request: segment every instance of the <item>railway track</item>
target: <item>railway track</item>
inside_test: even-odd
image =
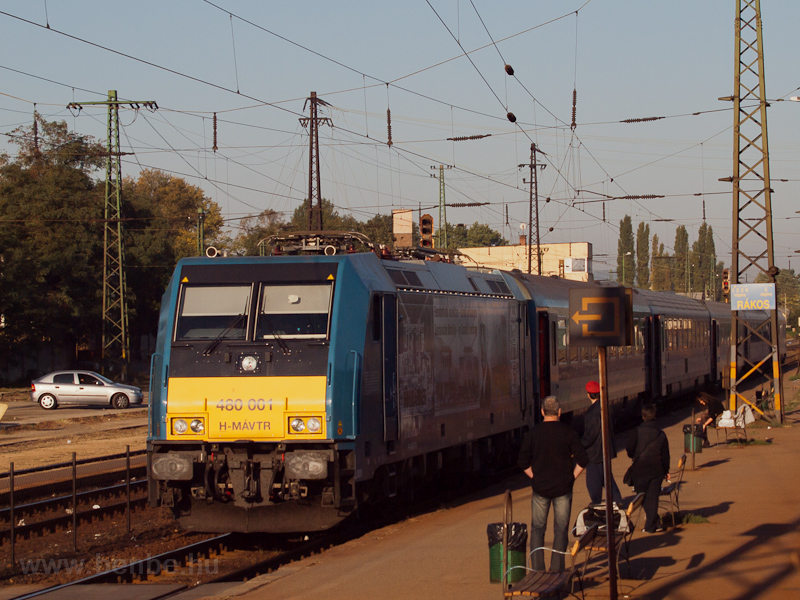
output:
[[[14,541],[76,528],[78,525],[120,514],[128,514],[147,505],[146,459],[142,451],[58,464],[44,467],[0,473],[0,512],[0,547]]]

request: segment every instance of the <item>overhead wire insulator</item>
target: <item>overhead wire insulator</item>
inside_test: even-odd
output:
[[[492,136],[489,134],[481,134],[483,135],[462,136],[458,137],[447,138],[446,137],[447,141],[463,141],[476,140]]]
[[[390,109],[387,109],[387,128],[388,140],[387,144],[390,148],[393,144],[392,137],[392,135],[391,114]]]
[[[213,144],[212,148],[215,154],[218,148],[217,143],[217,115],[216,111],[213,115]]]
[[[646,118],[637,118],[627,119],[620,122],[624,123],[632,123],[647,122],[660,120],[666,117],[648,117]]]
[[[507,114],[507,118],[510,122],[515,123],[516,121],[516,117],[512,112],[508,112]]]
[[[575,88],[573,91],[572,114],[571,130],[575,130],[577,125],[576,124],[576,114],[577,96],[577,92]]]
[[[505,68],[506,73],[510,76],[512,76],[514,75],[514,71],[513,67],[509,64],[506,64],[504,68]]]

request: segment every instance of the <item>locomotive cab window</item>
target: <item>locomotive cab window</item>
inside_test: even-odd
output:
[[[329,319],[333,289],[331,284],[311,284],[303,285],[294,284],[290,285],[263,285],[259,313],[256,328],[256,339],[285,338],[306,338],[327,339],[329,330]]]
[[[186,286],[183,290],[183,295],[178,317],[175,336],[177,340],[208,339],[229,339],[240,340],[245,339],[249,312],[251,289],[250,285],[238,286]]]

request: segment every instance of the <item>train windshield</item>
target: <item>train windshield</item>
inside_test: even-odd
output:
[[[182,340],[201,339],[245,339],[248,319],[251,293],[251,285],[239,286],[208,286],[184,287],[183,296],[176,328],[176,339]]]
[[[263,285],[256,331],[256,339],[285,338],[327,338],[332,295],[332,284],[315,284],[301,285],[293,284],[291,285]]]

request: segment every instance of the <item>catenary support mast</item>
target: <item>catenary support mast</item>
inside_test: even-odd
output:
[[[767,129],[767,107],[764,70],[764,60],[760,0],[738,0],[735,23],[736,31],[736,44],[735,95],[720,99],[734,102],[733,176],[729,180],[733,185],[733,212],[732,251],[730,275],[732,285],[753,280],[759,275],[765,275],[770,283],[775,283],[779,271],[774,262],[771,194]],[[783,400],[780,363],[778,315],[776,307],[770,310],[766,321],[759,324],[750,324],[739,316],[738,311],[732,311],[731,349],[730,407],[733,411],[740,400],[749,403],[756,411],[762,412],[740,392],[741,385],[748,378],[760,374],[772,379],[776,412],[783,422]],[[755,345],[759,340],[764,341],[770,350],[764,357],[747,357],[744,351],[746,347]],[[741,365],[744,373],[737,372]]]
[[[104,253],[103,286],[102,362],[104,371],[114,364],[118,365],[124,379],[127,375],[127,365],[130,359],[130,346],[126,297],[122,210],[122,192],[121,159],[118,112],[121,105],[137,110],[143,107],[155,111],[158,107],[154,101],[140,101],[118,100],[116,90],[109,90],[107,101],[75,102],[68,105],[68,109],[81,110],[84,106],[95,105],[104,105],[108,107],[107,137],[107,154],[104,211]]]

